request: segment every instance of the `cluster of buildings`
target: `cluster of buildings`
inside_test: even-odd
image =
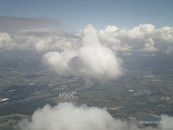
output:
[[[65,92],[59,93],[59,97],[64,99],[67,100],[71,99],[73,96],[77,94],[77,92],[76,91],[72,91],[70,92]]]

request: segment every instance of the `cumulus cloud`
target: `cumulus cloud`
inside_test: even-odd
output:
[[[0,33],[4,33],[10,36],[10,41],[8,37],[2,41],[0,41],[0,49],[25,49],[34,50],[40,52],[54,51],[62,49],[66,47],[73,48],[78,48],[80,45],[81,40],[80,40],[83,36],[82,31],[75,33],[70,34],[66,32],[61,30],[58,26],[58,21],[53,19],[47,18],[30,18],[10,17],[0,16]],[[137,26],[130,29],[125,29],[114,26],[107,25],[104,29],[95,31],[97,37],[101,43],[110,48],[116,52],[148,52],[152,53],[157,52],[162,52],[170,54],[173,53],[173,27],[166,26],[161,28],[155,28],[155,26],[151,24],[142,24]],[[0,34],[0,38],[5,37]]]
[[[142,24],[138,26],[133,28],[132,29],[127,31],[127,34],[130,38],[135,39],[145,39],[143,38],[147,37],[147,35],[149,35],[154,31],[155,27],[153,25],[149,24]]]
[[[0,31],[0,48],[9,49],[14,49],[16,45],[12,39],[11,38],[9,34],[7,33],[1,33]]]
[[[118,51],[141,52],[141,50],[144,52],[153,52],[160,51],[166,53],[172,53],[173,51],[173,27],[165,27],[156,29],[154,25],[150,24],[142,24],[140,25],[135,27],[131,29],[123,29],[113,26],[108,26],[103,30],[99,30],[98,33],[99,39],[101,39],[101,41],[108,44],[113,50]]]
[[[4,39],[0,41],[0,50],[4,49],[7,50],[11,49],[30,50],[34,50],[38,52],[44,52],[48,51],[61,49],[64,47],[71,47],[76,44],[76,43],[78,39],[76,35],[74,34],[69,34],[59,28],[57,20],[52,19],[48,18],[30,18],[12,17],[0,16],[0,22],[1,20],[0,27],[0,39]]]
[[[112,50],[105,46],[101,44],[97,36],[97,31],[93,26],[89,24],[82,31],[81,42],[80,40],[81,44],[77,49],[71,49],[65,50],[61,52],[50,52],[46,53],[43,57],[43,62],[51,67],[59,73],[62,74],[72,73],[73,74],[99,80],[108,79],[114,79],[118,77],[122,74],[120,63],[120,61],[115,55],[112,51]]]
[[[151,38],[147,40],[144,46],[144,49],[141,51],[151,52],[155,52],[159,50],[154,46],[156,44],[154,42]]]
[[[24,120],[20,122],[18,126],[20,130],[157,130],[153,128],[139,128],[134,124],[130,124],[124,121],[122,121],[118,119],[113,118],[105,109],[94,107],[88,107],[85,105],[80,106],[76,106],[71,103],[61,103],[56,106],[52,107],[50,105],[46,105],[41,109],[36,110],[33,114],[31,118],[31,120]],[[171,130],[173,129],[173,125],[172,124],[173,118],[165,115],[161,116],[162,121],[161,128],[163,130]]]
[[[60,104],[54,107],[47,105],[43,108],[38,110],[32,115],[31,122],[25,121],[21,122],[20,124],[20,128],[23,130],[44,130],[42,129],[49,130],[89,130],[87,129],[94,130],[109,130],[107,129],[113,130],[114,126],[113,122],[113,118],[105,111],[107,110],[96,108],[97,107],[89,108],[85,107],[87,106],[83,106],[77,107],[70,103],[60,103]]]
[[[0,39],[4,39],[2,40],[0,40],[0,45],[1,43],[0,50],[18,49],[21,50],[33,50],[39,52],[45,52],[50,51],[63,49],[65,47],[75,47],[77,43],[78,39],[76,36],[67,34],[67,33],[59,31],[55,31],[50,29],[40,29],[42,30],[37,29],[36,31],[29,32],[25,30],[26,31],[16,33],[16,34],[4,32],[2,33],[0,33]]]
[[[43,62],[47,65],[52,69],[59,73],[60,74],[64,75],[69,74],[71,73],[71,69],[68,63],[72,60],[71,59],[77,55],[76,53],[77,52],[71,49],[66,49],[62,52],[56,52],[58,51],[50,52],[46,53],[43,57]]]

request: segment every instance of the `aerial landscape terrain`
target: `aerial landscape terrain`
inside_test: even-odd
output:
[[[124,56],[124,67],[126,70],[121,78],[102,84],[96,81],[93,81],[93,85],[88,88],[82,89],[82,88],[86,82],[82,77],[73,76],[63,77],[59,76],[58,74],[46,69],[46,66],[43,65],[40,60],[40,55],[29,51],[25,52],[19,51],[13,52],[9,51],[1,52],[1,73],[0,108],[1,129],[10,129],[15,128],[19,120],[26,118],[30,118],[30,116],[36,109],[41,108],[46,104],[56,105],[61,102],[73,102],[79,104],[85,104],[89,106],[96,106],[102,108],[106,108],[112,116],[124,120],[137,120],[147,115],[160,119],[160,115],[165,114],[172,116],[173,114],[172,107],[173,109],[173,70],[171,61],[173,61],[172,56],[159,57],[158,59],[149,58],[142,56]],[[168,62],[169,60],[169,65],[165,61],[165,57]],[[158,67],[154,65],[158,63]]]
[[[16,0],[12,2],[9,0],[2,0],[0,7],[0,130],[173,130],[173,22],[173,2],[170,0],[151,0],[150,2],[134,0],[125,2],[119,0],[101,1],[96,0],[90,1],[80,1],[76,0],[72,1],[52,0],[52,2],[37,0],[26,1]]]

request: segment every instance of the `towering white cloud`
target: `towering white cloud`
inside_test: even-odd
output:
[[[68,49],[68,51],[65,50],[61,52],[49,52],[43,56],[43,61],[48,65],[57,71],[58,73],[63,74],[64,71],[65,75],[67,71],[72,73],[73,74],[91,78],[99,80],[108,79],[114,79],[118,77],[122,74],[120,63],[120,62],[112,51],[112,50],[105,46],[101,44],[97,36],[97,32],[95,28],[91,25],[89,24],[82,30],[81,43],[81,44],[78,49],[72,50],[74,49]]]
[[[52,107],[50,105],[46,105],[41,109],[36,110],[33,114],[31,118],[31,121],[25,120],[21,121],[19,124],[19,129],[22,130],[160,130],[160,128],[156,129],[152,128],[139,128],[134,124],[130,124],[124,121],[118,120],[119,119],[114,119],[105,109],[94,107],[88,107],[84,105],[78,107],[74,105],[71,103],[61,103],[56,106]],[[173,123],[172,125],[173,118],[164,115],[160,118],[162,119],[161,130],[172,130],[173,128]]]
[[[112,51],[112,50],[102,45],[99,40],[97,36],[97,31],[91,25],[87,25],[84,29],[83,31],[82,42],[83,45],[80,47],[79,52],[79,60],[80,58],[86,67],[81,69],[80,72],[94,78],[100,77],[101,78],[104,76],[105,79],[106,77],[112,79],[116,78],[121,75],[121,71],[120,64],[117,58]]]

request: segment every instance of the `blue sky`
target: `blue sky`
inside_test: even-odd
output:
[[[99,25],[99,29],[107,25],[114,25],[123,28],[127,27],[131,28],[140,24],[149,23],[155,25],[156,27],[169,26],[173,26],[173,0],[1,0],[0,5],[0,16],[6,16],[29,17],[33,18],[38,17],[47,17],[57,19],[59,20],[61,26],[66,30],[75,31],[81,28],[87,24],[90,23],[94,25]]]

